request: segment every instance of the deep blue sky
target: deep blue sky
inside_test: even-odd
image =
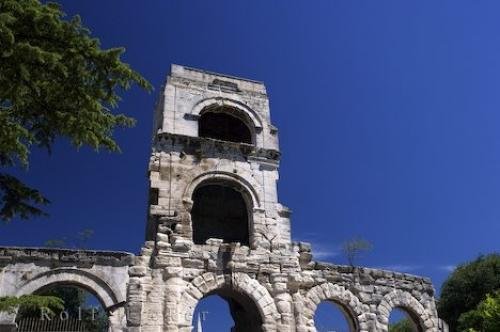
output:
[[[293,210],[292,227],[294,239],[311,241],[320,258],[339,263],[346,261],[338,252],[341,243],[354,236],[364,237],[373,243],[374,251],[359,261],[362,265],[391,268],[431,277],[438,288],[446,276],[450,266],[499,249],[500,189],[500,3],[496,1],[281,1],[120,1],[60,1],[68,15],[79,14],[104,47],[126,46],[124,59],[151,81],[157,90],[150,95],[136,89],[125,94],[118,110],[135,117],[139,123],[134,129],[118,131],[116,136],[123,150],[123,154],[95,153],[84,147],[78,153],[61,141],[49,158],[44,151],[33,152],[29,171],[22,177],[29,183],[43,190],[52,201],[49,218],[0,225],[2,245],[41,245],[46,239],[72,235],[84,228],[93,228],[96,234],[88,244],[94,248],[137,252],[143,240],[146,214],[146,171],[150,148],[153,106],[159,89],[167,74],[171,62],[264,81],[269,93],[273,123],[279,128],[282,156],[279,200]]]

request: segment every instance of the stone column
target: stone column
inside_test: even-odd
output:
[[[111,332],[121,332],[125,330],[126,330],[126,325],[125,308],[123,307],[119,307],[114,309],[113,309],[108,313],[109,317],[109,327],[108,331]]]
[[[165,294],[164,317],[164,330],[171,332],[178,332],[180,327],[179,322],[181,315],[186,314],[179,311],[179,304],[182,293],[184,291],[186,283],[179,275],[182,270],[182,267],[167,267],[164,271],[165,278],[168,278],[165,284]],[[183,330],[187,330],[191,331],[190,328],[184,326]]]
[[[16,313],[17,312],[8,313],[10,312],[0,312],[0,332],[16,332],[17,330],[17,324],[15,323]]]
[[[277,274],[272,274],[270,280],[272,284],[273,289],[272,294],[275,301],[276,305],[278,311],[281,316],[278,326],[278,331],[295,331],[295,321],[293,309],[293,301],[292,297],[288,292],[287,281],[288,283],[288,277],[286,274],[276,273]]]

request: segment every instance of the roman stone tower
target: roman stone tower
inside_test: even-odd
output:
[[[314,261],[309,243],[292,243],[290,232],[290,211],[278,202],[277,191],[279,159],[278,132],[271,122],[268,97],[263,83],[181,66],[173,65],[155,110],[152,152],[148,168],[150,189],[146,228],[146,240],[138,255],[116,252],[37,248],[0,248],[0,296],[17,296],[33,293],[53,285],[73,285],[85,288],[97,296],[108,313],[110,331],[147,332],[192,332],[193,314],[197,303],[206,296],[219,295],[228,302],[234,322],[232,331],[243,332],[277,331],[284,332],[316,332],[314,317],[318,304],[323,301],[335,303],[345,315],[351,331],[370,332],[388,330],[389,315],[395,307],[406,311],[416,332],[447,332],[446,324],[438,319],[434,297],[434,289],[429,279],[401,273],[361,267],[345,266]],[[0,313],[0,331],[16,331],[15,313]]]
[[[205,72],[181,66],[173,65],[155,113],[153,154],[149,169],[151,197],[147,231],[147,240],[163,239],[174,250],[207,245],[207,240],[217,239],[229,244],[246,246],[252,249],[290,246],[289,210],[277,202],[277,186],[279,160],[278,131],[271,123],[268,99],[264,85],[258,82]]]
[[[279,159],[278,131],[271,123],[268,99],[264,85],[259,82],[173,65],[155,112],[153,151],[149,166],[150,192],[150,204],[146,237],[153,248],[151,266],[156,269],[165,267],[168,277],[186,280],[186,272],[193,273],[192,269],[203,269],[213,274],[215,283],[222,283],[222,287],[215,292],[227,299],[231,308],[237,331],[257,331],[278,312],[266,289],[255,279],[248,279],[247,270],[278,274],[282,263],[295,270],[299,269],[298,256],[292,249],[289,220],[289,210],[278,202],[277,187]],[[262,317],[251,297],[253,292],[262,289],[258,299],[267,300],[266,316]],[[192,312],[185,314],[175,328],[190,330]],[[175,311],[185,304],[166,295],[167,310]],[[249,292],[243,292],[237,287],[247,287]],[[293,320],[291,312],[285,320]]]

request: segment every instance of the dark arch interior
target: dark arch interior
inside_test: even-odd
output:
[[[58,297],[64,301],[64,309],[49,308],[55,313],[52,317],[46,309],[41,310],[28,307],[21,306],[16,316],[16,321],[19,331],[73,331],[101,332],[108,331],[109,325],[109,321],[107,313],[104,306],[96,295],[90,290],[82,286],[69,283],[48,284],[37,291],[33,294],[38,295]],[[48,315],[52,318],[50,320],[46,319]],[[44,319],[41,319],[43,314]]]
[[[218,296],[224,300],[228,304],[231,317],[235,325],[229,329],[232,332],[258,332],[262,331],[262,325],[263,323],[262,318],[255,303],[251,298],[244,294],[227,288],[224,288],[208,293],[197,306],[193,318],[193,326],[196,326],[196,320],[198,317],[197,312],[208,312],[207,319],[208,320],[213,320],[218,318],[214,316],[216,313],[211,311],[212,307],[205,307],[203,301],[209,297]],[[211,321],[207,321],[206,325],[213,324],[217,325],[217,322]]]
[[[250,129],[243,121],[223,110],[218,109],[217,112],[206,112],[202,114],[199,120],[199,136],[209,138],[232,142],[252,144],[252,137]]]
[[[391,312],[389,318],[389,330],[402,331],[422,332],[423,330],[420,325],[418,316],[413,313],[413,312],[401,307],[395,307]]]
[[[193,198],[193,205],[191,213],[193,232],[193,240],[195,244],[205,244],[206,240],[210,238],[214,238],[221,239],[225,242],[239,242],[243,245],[249,245],[249,215],[246,203],[241,193],[233,188],[226,186],[212,184],[199,187],[194,191]]]
[[[318,332],[325,331],[348,332],[353,332],[358,330],[356,322],[349,310],[349,309],[342,304],[332,300],[325,300],[319,304],[314,315],[315,326]]]

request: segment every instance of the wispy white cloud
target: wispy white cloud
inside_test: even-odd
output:
[[[314,259],[318,259],[319,260],[332,258],[337,256],[340,254],[336,251],[330,250],[314,250],[313,248],[312,252],[313,256]]]
[[[427,270],[431,269],[435,269],[447,272],[452,272],[457,267],[454,265],[441,265],[433,266],[413,264],[390,264],[392,265],[387,265],[379,266],[378,268],[386,270],[401,272],[412,272],[427,269]]]
[[[340,247],[332,244],[327,244],[317,241],[311,241],[311,243],[313,258],[319,260],[330,259],[339,256],[340,252]]]
[[[451,272],[455,270],[456,266],[454,265],[440,265],[442,266],[438,266],[438,269],[448,272]]]
[[[318,260],[327,260],[331,259],[340,255],[341,251],[341,246],[336,244],[327,243],[319,238],[318,234],[314,233],[308,233],[300,240],[302,241],[310,243],[312,251],[313,259]]]

